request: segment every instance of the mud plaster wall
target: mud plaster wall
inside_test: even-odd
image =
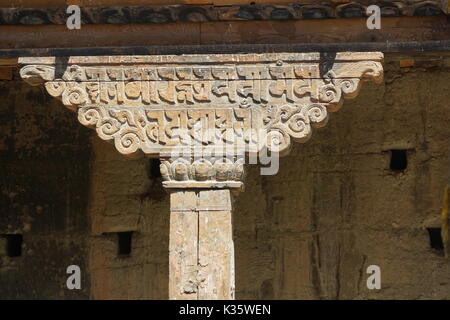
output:
[[[449,169],[450,70],[448,62],[437,66],[427,64],[410,69],[398,69],[398,63],[387,62],[384,84],[366,84],[358,98],[346,102],[342,110],[332,116],[327,127],[316,130],[308,143],[295,145],[290,155],[281,159],[280,170],[276,176],[261,176],[257,166],[247,167],[246,191],[236,198],[234,221],[236,264],[236,298],[241,299],[352,299],[421,298],[450,299],[450,267],[439,251],[431,249],[426,228],[438,226],[442,196]],[[126,159],[119,155],[112,145],[99,140],[94,134],[78,125],[73,115],[39,91],[17,83],[2,84],[1,116],[2,180],[1,231],[9,224],[13,232],[27,225],[43,243],[55,243],[31,248],[37,260],[29,260],[27,252],[13,264],[3,257],[0,269],[0,297],[24,296],[50,298],[57,296],[69,298],[88,297],[99,299],[166,299],[168,295],[168,269],[169,199],[151,168],[150,159]],[[78,259],[87,271],[86,285],[81,293],[64,291],[65,259]],[[389,170],[390,149],[408,149],[408,168],[402,174]],[[366,287],[366,267],[373,264],[380,265],[382,274],[382,290],[369,291]],[[130,257],[118,256],[116,232],[134,231]],[[32,208],[44,196],[49,206],[56,206],[51,219],[20,207]],[[21,202],[10,198],[9,187],[15,183],[23,190]],[[46,280],[36,280],[37,269],[53,265],[45,274]],[[26,118],[35,128],[32,134],[18,118]],[[70,182],[62,185],[55,182],[65,176],[71,177]],[[39,181],[46,181],[52,188],[43,189]],[[39,132],[48,138],[35,140]],[[87,166],[91,149],[90,171]],[[86,138],[89,133],[92,149]],[[61,155],[55,159],[51,152]],[[24,231],[24,242],[29,245]]]
[[[74,263],[86,271],[87,262],[88,216],[87,211],[90,153],[89,132],[79,126],[71,113],[61,107],[60,102],[53,99],[40,87],[31,87],[19,79],[0,82],[0,299],[83,299],[89,297],[89,276],[85,273],[82,277],[82,290],[67,291],[66,282],[66,268]],[[23,234],[22,256],[18,257],[7,257],[5,234]]]

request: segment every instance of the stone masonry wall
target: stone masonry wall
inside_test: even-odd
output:
[[[274,176],[261,176],[258,166],[247,166],[246,190],[237,197],[235,203],[234,230],[236,261],[236,299],[450,299],[450,265],[440,250],[432,249],[427,228],[438,227],[443,192],[449,172],[450,144],[450,62],[417,62],[414,68],[399,68],[399,62],[385,62],[385,80],[383,84],[367,83],[357,98],[345,102],[342,110],[332,115],[327,127],[315,130],[309,143],[295,145],[289,156],[281,159],[279,173]],[[0,234],[22,232],[24,237],[24,249],[21,257],[10,258],[0,254],[0,298],[19,298],[168,299],[169,196],[162,187],[155,159],[127,159],[117,153],[113,146],[97,138],[94,133],[78,124],[75,116],[38,89],[15,81],[0,82],[0,171]],[[65,267],[70,264],[79,264],[83,272],[83,290],[65,290]],[[381,267],[382,289],[370,291],[366,286],[366,267],[373,264]],[[391,149],[407,150],[407,168],[402,171],[390,170]],[[119,254],[118,233],[132,231],[131,254]]]
[[[89,297],[89,278],[87,273],[82,278],[82,290],[69,291],[66,287],[66,268],[74,263],[86,271],[87,262],[88,218],[87,210],[90,156],[89,132],[77,124],[73,114],[61,106],[59,101],[51,98],[42,88],[29,86],[18,78],[6,81],[0,81],[0,299],[84,299]],[[14,234],[23,236],[21,256],[15,257],[8,256],[7,237]]]

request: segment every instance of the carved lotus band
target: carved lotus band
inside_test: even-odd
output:
[[[32,85],[44,84],[49,94],[62,100],[63,104],[78,113],[78,119],[83,125],[94,128],[102,139],[114,142],[118,151],[126,155],[142,152],[151,155],[168,154],[172,152],[194,153],[194,147],[226,154],[231,150],[237,155],[249,152],[258,152],[264,148],[282,153],[288,151],[292,141],[304,142],[311,136],[312,128],[324,126],[328,119],[328,112],[338,110],[345,98],[352,98],[356,96],[364,80],[381,81],[383,73],[381,53],[338,53],[332,56],[324,56],[317,53],[299,54],[268,54],[159,56],[104,57],[72,57],[61,62],[54,58],[21,58],[21,76]]]
[[[242,179],[244,172],[244,159],[237,157],[200,158],[196,159],[192,157],[186,157],[188,158],[168,159],[162,160],[161,165],[161,172],[162,176],[165,181],[185,181],[189,180],[206,181],[210,180],[225,181],[239,181]]]

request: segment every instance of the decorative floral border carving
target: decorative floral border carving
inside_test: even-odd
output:
[[[244,173],[244,159],[236,156],[229,157],[205,158],[182,157],[175,159],[170,158],[161,160],[160,170],[164,181],[188,181],[192,180],[199,181],[242,181]]]
[[[372,4],[380,6],[382,16],[426,16],[444,14],[447,10],[443,1],[435,0],[418,0],[386,2],[381,0],[375,1],[366,1],[362,0],[345,3],[337,3],[330,1],[304,3],[268,4],[218,6],[204,5],[158,5],[115,7],[82,7],[82,24],[106,24],[147,23],[158,23],[182,21],[198,22],[213,21],[260,20],[316,19],[331,18],[349,18],[366,17],[366,7]],[[66,24],[67,15],[64,8],[48,8],[44,9],[24,8],[0,8],[0,24],[15,25]]]

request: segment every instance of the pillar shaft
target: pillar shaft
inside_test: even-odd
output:
[[[225,300],[234,299],[234,247],[232,233],[232,210],[230,189],[213,190],[193,189],[188,190],[176,189],[171,191],[170,202],[169,283],[169,299],[211,300],[218,299]]]

